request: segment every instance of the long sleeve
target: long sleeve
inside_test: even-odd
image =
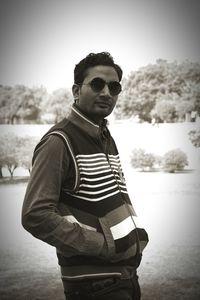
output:
[[[102,234],[85,229],[76,224],[68,222],[66,219],[59,214],[57,208],[62,185],[67,180],[71,180],[70,155],[61,139],[56,136],[50,136],[40,147],[34,162],[30,178],[25,195],[22,211],[22,226],[34,236],[56,247],[56,248],[67,256],[76,255],[99,255],[103,248],[105,250],[104,238]]]

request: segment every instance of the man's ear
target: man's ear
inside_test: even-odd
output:
[[[75,84],[72,86],[72,91],[74,99],[74,100],[78,100],[79,98],[79,91],[80,89],[79,85]]]

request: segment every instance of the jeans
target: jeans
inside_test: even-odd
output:
[[[134,278],[124,280],[124,279],[115,278],[83,280],[81,282],[63,281],[65,293],[66,300],[93,300],[91,299],[100,300],[140,300],[141,296],[140,287],[138,281],[138,277],[136,274]]]

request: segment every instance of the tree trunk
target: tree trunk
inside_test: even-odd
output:
[[[0,165],[0,178],[3,178],[2,167]]]

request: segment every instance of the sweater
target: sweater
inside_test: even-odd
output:
[[[148,241],[148,236],[145,230],[136,226],[134,219],[136,215],[129,197],[117,147],[106,125],[106,119],[101,126],[94,123],[81,113],[74,105],[70,115],[62,121],[51,128],[36,147],[33,158],[33,168],[38,162],[41,150],[46,144],[50,148],[49,140],[55,139],[63,144],[65,148],[65,157],[62,162],[63,177],[59,190],[59,196],[51,211],[56,217],[58,224],[54,222],[48,222],[49,216],[45,216],[48,229],[44,230],[41,225],[31,224],[34,215],[38,218],[32,201],[28,200],[28,187],[24,203],[23,223],[26,229],[35,236],[56,247],[63,280],[67,279],[76,280],[87,278],[115,276],[123,278],[128,278],[132,277],[140,263],[142,252]],[[44,211],[42,204],[39,209]],[[49,164],[55,164],[51,160]],[[27,204],[29,201],[29,209]]]

